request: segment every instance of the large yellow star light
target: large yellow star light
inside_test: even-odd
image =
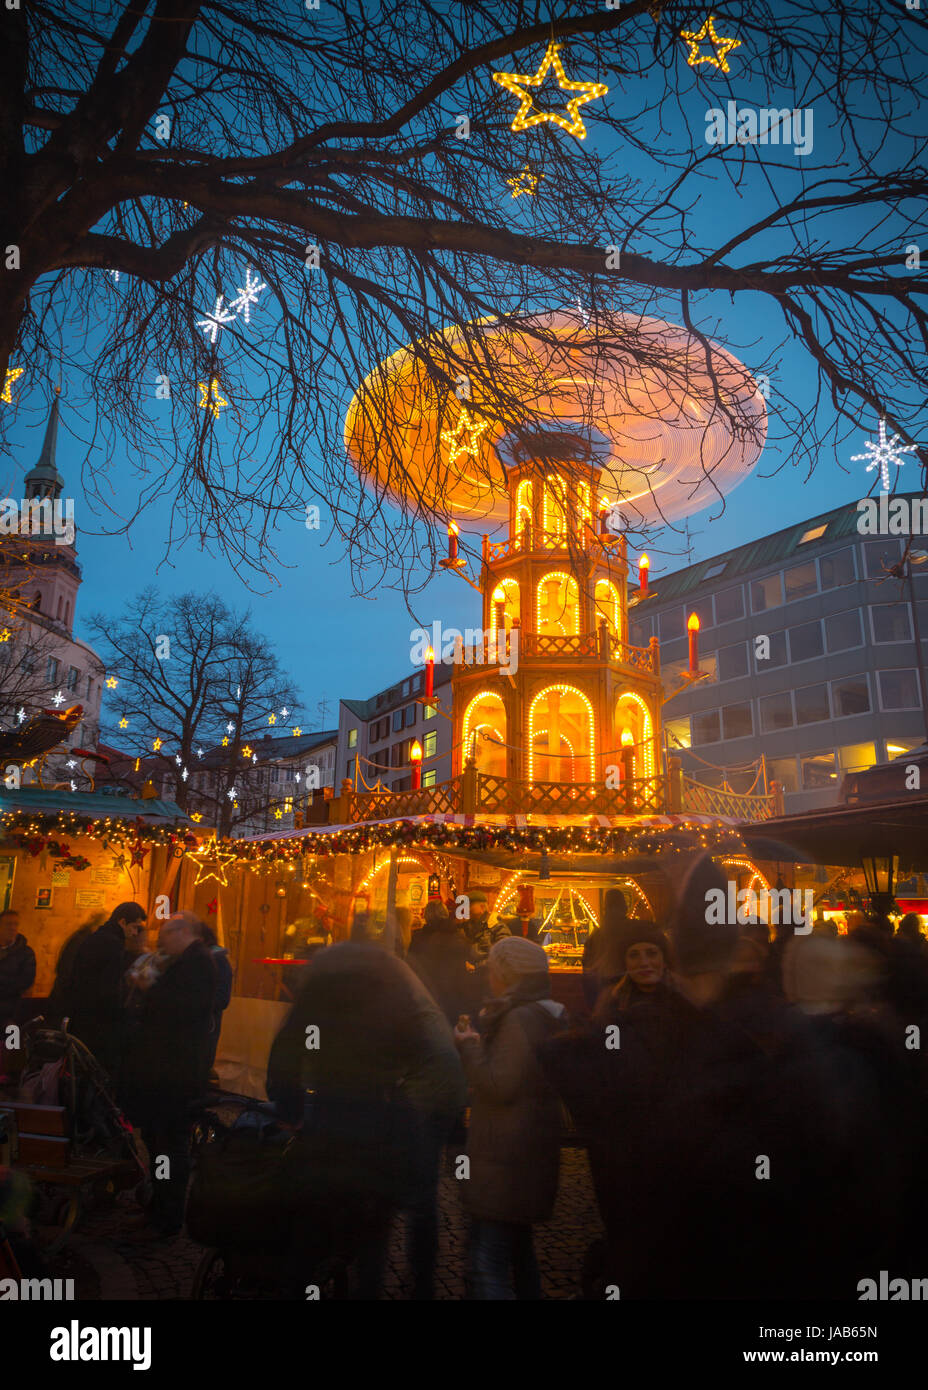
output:
[[[204,382],[197,382],[200,393],[199,408],[210,410],[217,419],[221,408],[229,405],[229,401],[222,397],[219,387],[219,379],[215,376],[210,378],[208,385]]]
[[[714,16],[710,14],[698,32],[681,31],[680,37],[689,44],[688,65],[694,67],[703,63],[708,63],[726,73],[730,70],[726,55],[735,48],[741,45],[742,40],[719,36],[714,27]],[[699,55],[700,43],[708,37],[715,51],[714,55]]]
[[[489,421],[476,421],[469,415],[466,406],[462,405],[461,412],[455,427],[451,430],[442,431],[440,437],[442,442],[448,444],[449,448],[448,462],[454,464],[463,453],[475,458],[481,435],[489,428]],[[464,442],[464,435],[468,437]]]
[[[222,852],[212,843],[195,852],[188,852],[186,857],[192,860],[197,866],[197,874],[194,886],[214,878],[222,886],[228,886],[225,870],[225,866],[237,857],[233,854],[226,854]]]
[[[7,368],[2,393],[0,393],[0,399],[7,403],[12,403],[11,386],[24,372],[24,368]]]
[[[537,124],[553,122],[569,134],[584,140],[587,130],[579,113],[580,106],[593,99],[607,95],[608,85],[596,82],[581,82],[568,80],[559,56],[560,44],[553,42],[549,45],[539,70],[533,75],[493,72],[493,80],[519,98],[521,103],[511,126],[512,131],[523,131]],[[529,116],[534,104],[532,93],[525,88],[537,89],[542,85],[551,67],[554,71],[561,91],[577,93],[567,102],[566,109],[569,119],[560,113],[536,110]]]

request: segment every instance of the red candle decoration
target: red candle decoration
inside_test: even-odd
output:
[[[650,560],[645,552],[639,557],[639,593],[642,598],[648,594],[648,573],[650,564]]]
[[[621,749],[623,772],[623,785],[627,814],[634,814],[634,781],[633,776],[634,736],[630,728],[624,727],[621,733]]]
[[[422,747],[418,740],[414,740],[410,748],[410,761],[412,765],[412,789],[417,790],[421,789],[421,764],[423,753]]]
[[[448,527],[448,562],[456,562],[458,558],[458,541],[459,529],[455,523],[451,522]]]
[[[600,535],[605,536],[609,534],[608,525],[611,504],[605,499],[600,502],[599,527]]]
[[[689,672],[695,675],[698,671],[698,635],[700,624],[699,616],[694,611],[689,618],[687,624],[689,639]]]
[[[425,699],[431,699],[433,695],[434,683],[434,662],[435,656],[434,649],[430,646],[426,652],[425,683]]]

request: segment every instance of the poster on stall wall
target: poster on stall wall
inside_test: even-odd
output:
[[[52,905],[52,887],[39,887],[36,891],[35,909],[39,910],[50,909]]]
[[[92,868],[90,872],[90,883],[104,887],[117,887],[121,881],[122,875],[119,870],[111,868]]]
[[[64,869],[52,870],[51,881],[52,887],[66,887],[70,885],[70,879],[71,875],[70,870]]]
[[[105,897],[104,892],[100,891],[85,889],[75,891],[75,907],[83,909],[99,909],[104,907]]]

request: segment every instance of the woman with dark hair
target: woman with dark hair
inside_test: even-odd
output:
[[[636,920],[627,923],[624,931],[617,936],[617,951],[624,964],[624,972],[617,981],[602,990],[593,1013],[594,1024],[606,1026],[626,1010],[643,1005],[660,1008],[673,1000],[673,989],[669,966],[669,949],[665,938],[652,921]]]

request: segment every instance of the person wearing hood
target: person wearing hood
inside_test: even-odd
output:
[[[483,1300],[541,1299],[541,1282],[533,1244],[532,1225],[551,1217],[557,1190],[563,1111],[560,1101],[541,1070],[535,1053],[561,1028],[565,1008],[551,999],[547,955],[541,946],[525,938],[510,936],[492,946],[487,962],[492,1000],[480,1014],[480,1034],[462,1019],[454,1033],[471,1091],[471,1115],[467,1146],[469,1177],[463,1185],[464,1201],[472,1221],[469,1260],[472,1298]]]
[[[19,1000],[34,983],[36,974],[36,958],[24,935],[19,932],[19,915],[15,910],[8,909],[0,915],[0,1025],[14,1017]]]

